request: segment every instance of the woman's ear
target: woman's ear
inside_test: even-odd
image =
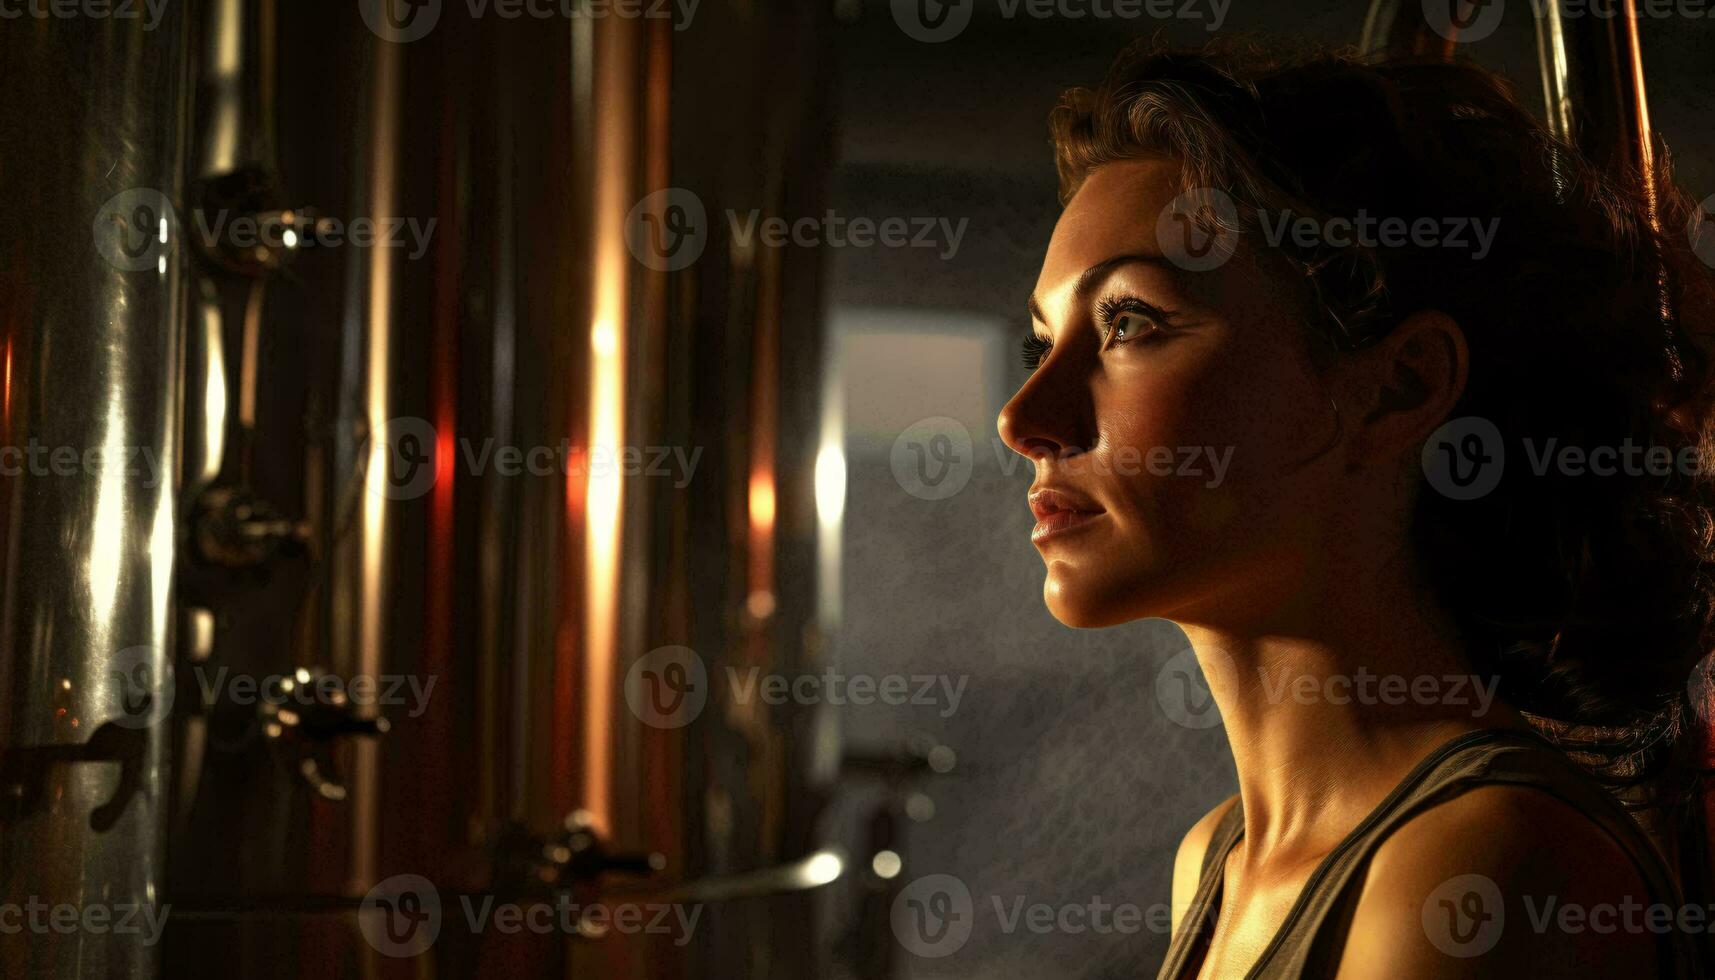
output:
[[[1468,352],[1462,330],[1450,316],[1437,310],[1412,313],[1381,341],[1357,355],[1348,388],[1355,439],[1365,456],[1390,457],[1401,451],[1415,451],[1445,420],[1464,390],[1468,371]]]

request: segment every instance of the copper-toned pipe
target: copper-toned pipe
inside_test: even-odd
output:
[[[642,769],[651,775],[636,798],[620,801],[629,808],[624,818],[643,826],[645,843],[663,849],[670,864],[664,869],[670,877],[682,874],[685,801],[681,797],[686,753],[681,737],[647,729],[642,731]],[[666,19],[650,23],[645,73],[642,166],[644,189],[650,192],[671,184],[671,109],[673,27]],[[646,359],[641,367],[653,388],[665,392],[668,382],[665,358],[668,311],[668,272],[638,265],[635,272],[641,279],[638,334]],[[651,597],[644,610],[652,623],[660,623],[665,635],[681,640],[690,634],[682,590]],[[646,420],[647,433],[662,432],[666,407],[654,398],[649,400],[654,416]],[[678,584],[685,572],[682,552],[669,556],[665,582]],[[668,540],[676,542],[669,525]]]
[[[1636,0],[1622,0],[1615,17],[1562,17],[1558,2],[1547,4],[1538,27],[1538,44],[1550,129],[1560,138],[1576,146],[1588,159],[1602,167],[1619,186],[1635,186],[1643,196],[1653,231],[1660,232],[1655,149],[1642,58]],[[1663,325],[1671,325],[1673,316],[1669,285],[1663,277],[1660,308]],[[1676,376],[1681,369],[1669,326],[1668,347]]]
[[[637,81],[642,32],[630,18],[603,18],[594,23],[592,94],[593,182],[592,290],[589,328],[589,445],[592,459],[585,476],[585,545],[583,570],[587,619],[581,678],[582,700],[583,791],[579,806],[591,814],[596,832],[606,838],[612,829],[614,713],[613,693],[619,675],[620,559],[624,486],[622,471],[615,463],[626,440],[625,406],[631,260],[625,242],[625,224],[634,199],[640,102]]]
[[[1622,7],[1613,18],[1563,17],[1557,3],[1547,5],[1538,30],[1539,52],[1549,106],[1548,123],[1556,135],[1578,146],[1588,159],[1606,167],[1617,179],[1637,175],[1640,167],[1654,159],[1634,0],[1622,0]]]

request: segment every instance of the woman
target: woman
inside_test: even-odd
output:
[[[1703,656],[1711,649],[1711,503],[1706,359],[1696,344],[1710,318],[1710,275],[1686,233],[1695,210],[1660,172],[1654,226],[1644,193],[1612,183],[1540,127],[1495,76],[1470,66],[1386,63],[1323,54],[1272,65],[1250,54],[1172,53],[1143,48],[1123,56],[1097,91],[1071,90],[1051,119],[1064,205],[1031,300],[1030,375],[998,420],[1003,438],[1036,466],[1030,494],[1049,610],[1066,625],[1091,628],[1155,616],[1178,623],[1194,647],[1231,743],[1240,789],[1187,832],[1173,870],[1175,933],[1161,977],[1580,977],[1700,975],[1694,936],[1708,931],[1702,907],[1686,910],[1669,862],[1701,866],[1701,804]],[[1163,464],[1231,454],[1224,471]]]

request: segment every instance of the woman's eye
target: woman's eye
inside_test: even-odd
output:
[[[1096,321],[1102,331],[1102,345],[1104,349],[1126,342],[1162,333],[1175,315],[1152,305],[1133,298],[1103,300],[1096,312]]]
[[[1147,334],[1155,329],[1155,324],[1142,314],[1131,311],[1121,311],[1109,320],[1108,343],[1113,344]]]

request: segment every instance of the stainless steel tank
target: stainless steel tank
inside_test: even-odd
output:
[[[0,32],[5,77],[54,111],[39,123],[9,102],[7,134],[45,126],[39,145],[0,148],[0,174],[40,189],[5,199],[6,443],[146,446],[167,470],[152,489],[110,477],[6,479],[6,571],[4,879],[10,893],[171,904],[158,946],[84,934],[0,946],[10,976],[253,976],[808,976],[813,970],[812,894],[845,870],[816,827],[838,755],[815,711],[734,699],[726,666],[812,671],[824,647],[816,551],[821,340],[817,254],[735,245],[726,212],[817,214],[829,144],[827,10],[704,1],[691,24],[548,3],[517,19],[461,4],[207,0],[148,30],[51,25]],[[467,908],[559,909],[569,902],[672,909],[680,928],[663,934],[576,915],[540,932],[468,927]],[[127,189],[177,219],[149,269],[115,268],[88,229],[148,243]]]

